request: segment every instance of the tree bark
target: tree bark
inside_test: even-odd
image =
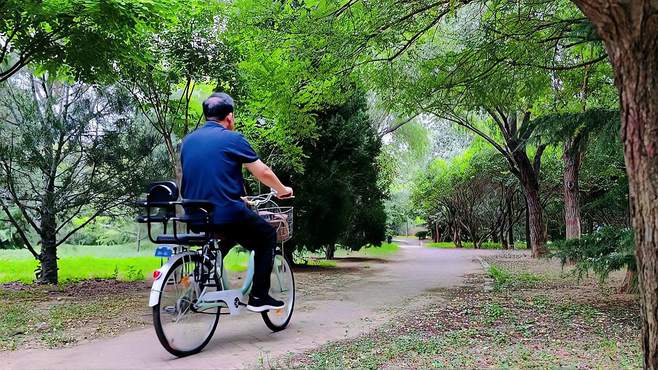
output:
[[[579,196],[579,175],[582,153],[582,146],[578,138],[569,138],[564,142],[563,159],[565,168],[563,180],[564,194],[565,220],[565,233],[566,239],[576,239],[581,237],[581,218]]]
[[[631,268],[627,269],[625,277],[619,290],[621,293],[632,294],[637,294],[638,292],[637,275],[637,271]]]
[[[57,246],[56,241],[56,220],[55,216],[52,212],[52,208],[48,204],[52,200],[46,195],[42,209],[41,232],[41,251],[39,255],[40,268],[40,272],[37,278],[37,283],[48,284],[58,284],[58,279]]]
[[[41,252],[39,256],[41,270],[39,275],[38,282],[44,284],[58,284],[58,268],[56,248],[56,240],[51,237],[41,237]]]
[[[530,245],[532,250],[532,257],[537,258],[546,254],[547,250],[545,244],[545,232],[542,213],[543,212],[538,189],[530,187],[525,189],[527,204],[527,229],[529,232]]]
[[[531,248],[530,226],[530,212],[529,210],[527,196],[526,197],[524,193],[525,201],[525,239],[527,248]]]
[[[642,343],[644,354],[644,366],[649,369],[658,369],[658,75],[658,4],[651,0],[573,0],[594,25],[603,40],[615,72],[615,82],[620,94],[622,129],[622,139],[624,143],[625,160],[629,182],[630,207],[636,247],[637,271],[639,280],[642,327]]]
[[[461,235],[458,225],[453,225],[453,243],[455,244],[456,248],[462,248]]]
[[[513,198],[514,197],[510,196],[507,202],[507,213],[508,219],[507,240],[508,244],[511,249],[514,249],[514,229],[513,231],[514,226],[513,203]]]
[[[330,260],[334,259],[335,249],[335,245],[331,244],[332,245],[327,245],[325,249],[325,259]]]
[[[506,225],[505,224],[505,218],[503,218],[503,220],[499,232],[500,230],[500,234],[499,238],[503,249],[508,249],[510,248],[509,244],[505,230]]]

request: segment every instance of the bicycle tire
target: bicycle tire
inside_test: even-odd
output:
[[[284,309],[285,309],[287,315],[283,321],[279,320],[274,320],[270,318],[270,315],[276,315],[276,310],[265,311],[261,313],[263,319],[267,327],[274,332],[277,332],[285,329],[291,320],[293,314],[295,301],[296,300],[294,274],[287,259],[278,252],[275,256],[275,261],[271,278],[273,277],[275,273],[274,269],[277,268],[276,261],[277,263],[277,257],[284,265],[286,270],[285,272],[289,275],[291,288],[290,290],[291,294],[291,298]],[[274,292],[276,286],[271,286],[270,293],[274,298],[278,298],[276,292]]]
[[[153,321],[155,330],[158,338],[162,346],[170,353],[178,357],[183,357],[199,353],[209,342],[212,338],[216,330],[220,318],[221,308],[217,306],[217,311],[210,329],[203,340],[198,345],[193,348],[184,350],[175,348],[170,344],[162,324],[161,315],[161,305],[162,295],[165,290],[163,289],[160,293],[157,304],[153,308]],[[184,263],[184,259],[179,259],[171,267],[164,278],[166,282],[177,269],[180,265]],[[190,260],[197,264],[202,263],[202,255],[193,255]],[[211,266],[206,266],[214,272],[215,283],[221,286],[221,283],[217,274]]]

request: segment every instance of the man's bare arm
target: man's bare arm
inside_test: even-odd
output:
[[[269,166],[268,166],[260,160],[255,161],[250,163],[243,164],[249,170],[251,174],[264,184],[268,186],[276,191],[279,197],[283,197],[292,196],[293,191],[292,188],[284,186]]]

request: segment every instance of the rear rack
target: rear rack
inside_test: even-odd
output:
[[[146,195],[146,199],[135,202],[136,206],[145,208],[145,214],[136,217],[136,222],[147,224],[148,236],[151,242],[158,244],[203,245],[211,239],[206,231],[211,222],[214,205],[206,200],[178,199],[179,193],[178,188],[174,181],[164,181],[150,184]],[[153,224],[162,224],[163,233],[154,237],[152,228]],[[178,232],[178,224],[184,224],[187,231],[183,233]],[[186,213],[177,217],[177,210],[180,206]],[[173,230],[173,234],[166,234],[170,222]]]

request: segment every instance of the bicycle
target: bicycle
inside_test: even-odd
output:
[[[241,287],[232,289],[229,282],[229,275],[225,268],[222,254],[218,246],[221,236],[212,233],[198,231],[211,223],[214,206],[209,202],[202,200],[179,199],[179,191],[174,181],[151,183],[145,200],[137,201],[139,206],[146,208],[146,214],[137,217],[137,222],[146,223],[149,239],[159,245],[154,255],[167,259],[166,263],[153,272],[153,283],[148,302],[153,312],[153,322],[158,339],[164,348],[173,355],[181,357],[198,353],[207,345],[216,330],[221,314],[239,315],[245,308],[254,275],[254,253],[250,252],[246,276]],[[265,311],[260,314],[268,328],[275,332],[285,329],[291,320],[295,301],[295,285],[293,273],[284,255],[284,243],[292,237],[292,207],[279,207],[272,199],[275,192],[246,199],[252,208],[259,210],[259,214],[277,228],[277,245],[272,268],[270,295],[286,303],[282,309]],[[162,224],[163,233],[153,238],[153,225]],[[176,206],[185,209],[184,215],[177,217]],[[188,229],[184,234],[176,230],[181,223]],[[168,224],[172,225],[173,233],[167,234]]]

